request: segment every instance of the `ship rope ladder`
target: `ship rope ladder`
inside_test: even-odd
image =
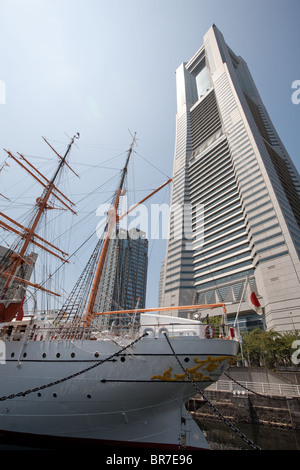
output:
[[[71,320],[74,325],[80,322],[82,318],[93,278],[93,274],[101,252],[103,240],[100,238],[85,267],[68,297],[58,313],[54,323],[59,323],[62,321]]]
[[[249,439],[240,431],[227,419],[223,416],[221,412],[208,400],[187,371],[181,363],[169,339],[168,335],[165,332],[164,334],[171,350],[179,365],[191,383],[203,399],[208,406],[213,410],[215,414],[217,414],[222,421],[229,427],[243,440],[252,448],[256,450],[260,450],[262,449]]]

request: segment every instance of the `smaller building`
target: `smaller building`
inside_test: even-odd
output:
[[[146,297],[147,272],[148,264],[148,240],[145,233],[137,228],[134,228],[128,231],[123,229],[118,229],[115,237],[111,239],[98,291],[95,307],[98,312],[125,310],[145,307]],[[123,324],[129,324],[132,318],[131,315],[124,314],[107,318],[99,317],[100,321],[111,324],[112,322],[119,323],[121,318]],[[134,319],[138,321],[138,315]]]

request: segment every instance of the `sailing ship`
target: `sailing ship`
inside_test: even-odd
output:
[[[0,225],[4,232],[16,235],[16,244],[1,248],[0,255],[0,432],[49,440],[62,440],[82,443],[95,442],[106,445],[162,448],[167,449],[208,449],[208,444],[201,430],[188,413],[185,405],[188,399],[217,380],[238,352],[239,343],[235,330],[223,322],[217,335],[212,327],[194,319],[173,316],[167,312],[174,310],[197,311],[202,308],[223,307],[226,320],[226,304],[178,306],[148,309],[119,310],[98,312],[96,300],[112,234],[120,220],[128,214],[117,214],[130,158],[135,142],[133,138],[113,201],[112,208],[108,211],[104,237],[99,239],[81,275],[61,308],[56,312],[24,314],[23,305],[29,288],[45,292],[47,296],[57,295],[42,283],[38,284],[31,279],[37,259],[35,247],[41,248],[50,256],[55,256],[65,263],[67,254],[37,233],[44,213],[54,207],[53,199],[74,213],[74,205],[57,187],[58,176],[64,167],[71,169],[67,160],[71,147],[80,134],[74,134],[63,157],[44,139],[59,158],[57,168],[49,181],[22,154],[18,160],[11,152],[5,151],[43,186],[43,193],[36,201],[30,224],[26,226],[1,212]],[[170,179],[150,195],[170,183]]]

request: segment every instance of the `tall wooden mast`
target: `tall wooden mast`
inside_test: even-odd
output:
[[[113,207],[107,214],[108,220],[108,224],[106,234],[104,239],[101,253],[96,269],[95,275],[90,294],[84,319],[83,318],[85,326],[88,326],[93,318],[94,307],[96,299],[98,288],[103,270],[104,265],[109,245],[110,239],[117,221],[117,212],[124,183],[131,154],[132,154],[133,148],[136,141],[136,134],[135,132],[132,142],[128,151],[125,165],[123,169],[118,189],[116,195]]]
[[[10,266],[0,274],[7,279],[3,287],[1,299],[4,299],[6,293],[12,284],[14,280],[28,285],[32,285],[35,287],[40,287],[37,285],[16,277],[17,271],[19,267],[24,261],[24,256],[29,245],[33,240],[33,238],[37,236],[35,232],[43,213],[48,206],[47,205],[50,197],[54,190],[58,191],[55,186],[55,182],[62,168],[66,162],[67,157],[75,140],[80,137],[78,133],[73,136],[70,142],[64,156],[62,157],[56,170],[51,180],[46,184],[42,183],[45,189],[41,197],[37,201],[37,205],[38,209],[31,226],[25,229],[25,233],[21,234],[23,241],[21,248],[18,253],[15,253],[11,259]],[[13,232],[18,233],[17,231],[7,226],[4,228],[10,228]],[[6,151],[11,156],[12,156],[10,152]],[[16,224],[12,219],[9,220]],[[23,228],[19,223],[18,226]],[[4,227],[5,224],[0,224]]]

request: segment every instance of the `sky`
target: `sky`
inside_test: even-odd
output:
[[[202,45],[204,35],[213,23],[219,28],[231,49],[246,61],[265,105],[281,138],[296,166],[300,171],[300,105],[292,102],[292,83],[300,78],[299,44],[300,40],[299,24],[300,0],[0,0],[0,166],[7,156],[3,149],[33,157],[36,163],[47,156],[56,162],[55,157],[40,136],[45,136],[59,152],[63,152],[73,134],[80,131],[80,137],[71,153],[71,163],[76,172],[83,172],[85,177],[79,180],[70,175],[70,183],[76,183],[71,195],[79,201],[87,191],[118,176],[131,141],[131,133],[137,132],[138,144],[133,158],[135,166],[130,175],[137,200],[144,196],[144,191],[156,188],[172,174],[174,153],[176,104],[175,71],[182,62],[187,62]],[[156,307],[160,264],[165,254],[165,242],[150,241],[147,306]],[[0,193],[8,194],[13,185],[6,168],[0,177]],[[95,212],[96,203],[96,199],[85,211],[90,210],[92,215],[90,223],[93,228],[99,222]],[[164,189],[162,196],[164,202],[169,202],[170,189]]]

